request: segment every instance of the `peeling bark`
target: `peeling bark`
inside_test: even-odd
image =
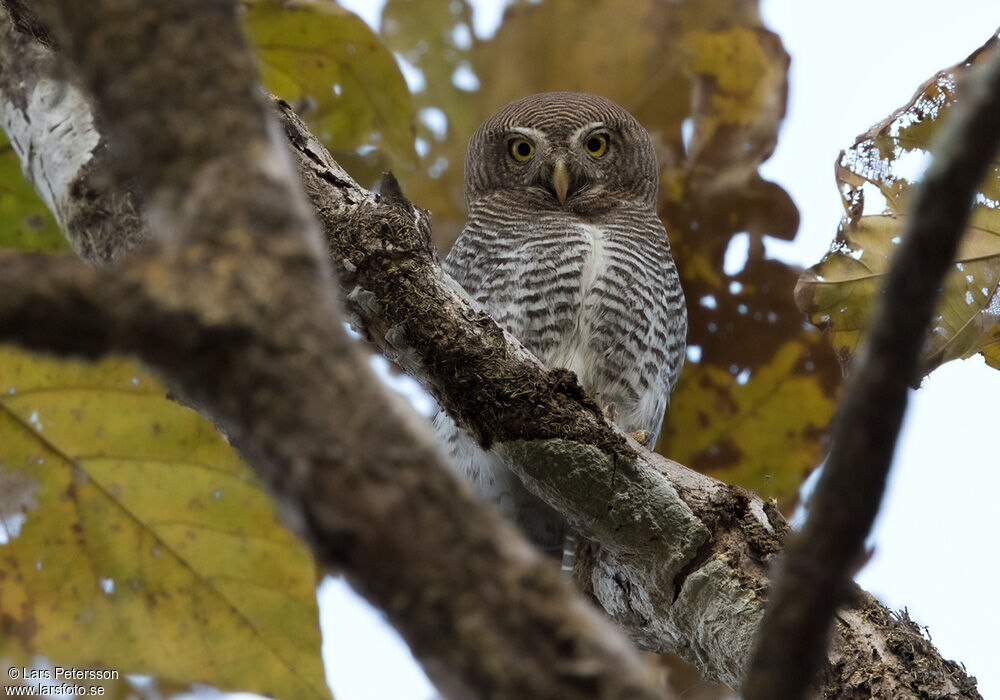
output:
[[[429,214],[407,203],[391,179],[384,180],[382,198],[358,186],[282,101],[272,103],[292,149],[293,159],[324,233],[349,318],[371,342],[423,383],[455,420],[484,444],[499,448],[528,487],[561,511],[589,541],[579,557],[575,578],[642,649],[676,652],[699,665],[706,677],[738,688],[764,608],[768,567],[788,529],[776,508],[742,489],[721,483],[643,449],[604,420],[600,411],[566,370],[547,370],[517,340],[498,327],[441,269],[429,238]],[[954,664],[943,660],[917,630],[900,623],[869,597],[860,593],[843,612],[823,676],[822,697],[894,697],[978,697],[973,682]],[[367,574],[391,575],[387,562],[367,554],[371,533],[345,528],[336,548],[320,552],[327,560],[363,558]],[[332,506],[352,508],[332,493],[321,515],[307,515],[307,524],[330,530],[343,518]],[[387,608],[418,655],[428,662],[426,633]],[[463,574],[429,592],[413,579],[410,592],[421,600],[469,585]],[[309,432],[294,431],[295,438],[311,445],[330,428],[308,423]],[[31,286],[31,279],[8,277],[8,260],[0,287]],[[280,406],[298,415],[303,408],[288,400]],[[313,405],[318,415],[328,416],[331,404]],[[429,485],[411,483],[425,499]],[[220,401],[206,388],[199,400]],[[14,312],[0,303],[0,320]],[[0,333],[12,334],[11,326],[0,321]],[[297,461],[281,460],[296,475]],[[359,442],[356,448],[362,454],[373,445]],[[296,512],[311,513],[308,500]],[[254,462],[259,453],[244,446]],[[311,404],[312,398],[296,394],[297,399]]]
[[[60,71],[52,51],[18,29],[8,20],[0,23],[0,125],[21,161],[26,176],[50,210],[77,254],[88,260],[99,263],[113,261],[126,252],[140,248],[146,241],[146,228],[138,212],[137,199],[128,184],[112,187],[107,177],[107,145],[86,96]],[[18,16],[23,27],[42,30],[21,7]]]

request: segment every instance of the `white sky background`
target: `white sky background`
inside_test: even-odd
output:
[[[976,359],[951,363],[937,370],[912,397],[885,503],[873,538],[875,556],[858,577],[859,583],[891,608],[907,608],[917,623],[928,626],[935,644],[946,657],[961,660],[978,679],[983,698],[1000,698],[1000,608],[997,604],[1000,550],[995,501],[1000,487],[1000,460],[991,438],[997,436],[997,404],[1000,399],[1000,374]],[[835,3],[794,0],[761,0],[765,25],[778,33],[792,57],[790,101],[776,154],[763,166],[763,174],[787,189],[799,207],[802,223],[796,242],[768,245],[769,254],[807,266],[817,262],[830,245],[842,212],[832,168],[838,152],[852,144],[855,136],[909,100],[918,85],[942,68],[958,62],[983,43],[1000,24],[1000,4],[995,0],[839,0]],[[341,581],[326,580],[319,593],[328,678],[337,700],[427,700],[436,694],[393,631]],[[500,22],[504,0],[472,0],[476,35],[489,37]],[[382,0],[340,0],[374,26],[378,25]]]

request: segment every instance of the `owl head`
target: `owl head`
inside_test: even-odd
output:
[[[465,191],[471,207],[480,198],[497,192],[516,193],[520,200],[543,209],[560,209],[579,214],[597,213],[625,200],[655,208],[658,183],[658,164],[649,134],[625,109],[607,99],[592,94],[569,92],[551,92],[532,95],[507,104],[482,123],[470,140],[465,168]]]

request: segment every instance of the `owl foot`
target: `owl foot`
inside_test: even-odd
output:
[[[616,423],[617,419],[617,407],[613,402],[603,408],[603,414],[606,419],[612,423]]]
[[[630,436],[637,442],[642,445],[645,445],[649,438],[650,434],[649,430],[638,430],[631,433],[630,432]]]

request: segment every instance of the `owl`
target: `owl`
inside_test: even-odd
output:
[[[529,96],[506,105],[486,120],[470,139],[465,167],[465,190],[468,206],[468,222],[444,262],[444,269],[498,322],[550,368],[568,368],[616,424],[650,446],[654,445],[685,355],[687,320],[685,302],[665,229],[657,215],[658,164],[649,134],[625,109],[604,98],[584,93],[554,92]],[[441,411],[435,418],[435,433],[459,470],[539,547],[555,557],[562,557],[569,529],[559,514],[528,491],[495,453],[481,449]]]

